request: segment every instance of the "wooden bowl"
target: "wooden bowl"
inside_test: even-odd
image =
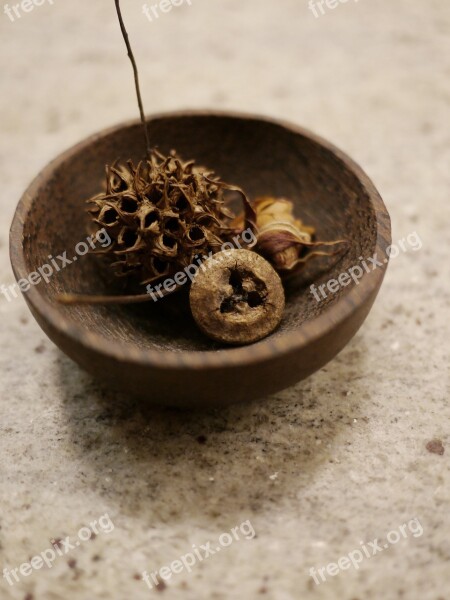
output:
[[[179,112],[149,118],[150,139],[166,153],[174,147],[185,158],[195,158],[198,163],[215,170],[224,180],[243,187],[251,198],[261,195],[285,196],[295,201],[297,214],[305,223],[315,226],[320,240],[346,239],[352,243],[344,256],[327,266],[319,259],[310,262],[301,277],[288,284],[285,315],[279,329],[269,337],[248,347],[224,348],[204,337],[197,329],[188,310],[174,310],[175,298],[134,306],[62,306],[55,299],[62,292],[107,294],[112,292],[103,276],[104,268],[98,257],[86,255],[52,275],[49,281],[34,285],[24,294],[31,311],[42,328],[60,349],[85,369],[114,387],[154,403],[182,406],[215,406],[262,397],[287,387],[308,376],[333,358],[355,334],[365,319],[379,290],[387,267],[386,248],[390,243],[390,219],[382,200],[368,177],[350,158],[323,139],[293,125],[251,116],[205,112]],[[86,199],[101,190],[105,165],[117,158],[138,160],[144,153],[143,136],[139,122],[129,122],[94,135],[59,156],[38,175],[20,200],[12,225],[10,239],[11,260],[16,279],[20,280],[65,251],[72,259],[75,246],[87,237]],[[365,272],[357,284],[352,280],[332,293],[325,287],[327,297],[318,302],[308,287],[312,280],[318,288],[375,254],[385,262],[379,268]]]

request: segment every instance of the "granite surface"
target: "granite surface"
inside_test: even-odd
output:
[[[190,107],[232,109],[290,119],[333,141],[364,167],[379,188],[392,216],[394,242],[417,232],[423,247],[402,251],[392,260],[382,291],[365,325],[342,353],[324,369],[293,388],[256,403],[198,414],[143,408],[128,398],[106,391],[57,350],[37,326],[21,298],[11,302],[0,296],[0,569],[8,568],[0,583],[0,599],[25,600],[163,598],[212,599],[448,600],[450,596],[450,472],[449,339],[450,101],[450,4],[445,0],[364,0],[321,4],[325,14],[314,17],[305,0],[282,0],[270,3],[253,0],[191,0],[149,21],[140,2],[123,2],[125,16],[141,70],[143,94],[148,113]],[[0,6],[0,164],[1,174],[0,283],[13,284],[8,255],[8,230],[18,199],[30,180],[52,157],[96,130],[136,116],[131,74],[110,0],[66,2],[54,0],[10,20]],[[171,564],[174,572],[163,571],[151,589],[140,577]],[[13,571],[43,552],[52,568],[37,560],[14,579]],[[174,560],[199,552],[190,572]],[[208,540],[214,553],[204,558]]]

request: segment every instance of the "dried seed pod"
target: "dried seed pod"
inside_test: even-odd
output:
[[[243,345],[257,341],[269,335],[279,324],[283,314],[285,303],[284,290],[279,276],[268,262],[256,253],[246,250],[226,250],[216,254],[205,261],[196,275],[190,290],[190,305],[195,321],[203,332],[214,340],[229,344]]]
[[[106,191],[86,201],[94,206],[90,210],[92,217],[92,234],[106,227],[113,244],[97,253],[110,259],[110,266],[116,270],[116,275],[132,279],[142,285],[153,283],[164,276],[169,276],[191,265],[198,255],[206,255],[217,252],[219,248],[247,226],[254,234],[256,230],[254,210],[242,189],[223,182],[212,173],[196,166],[193,160],[183,162],[173,149],[167,157],[151,146],[140,89],[138,70],[120,8],[120,0],[114,0],[120,27],[132,66],[139,109],[146,145],[146,157],[135,167],[131,159],[125,164],[115,164],[106,168]],[[89,296],[77,294],[63,294],[57,299],[64,304],[90,303],[101,304],[122,304],[148,302],[148,294],[139,293],[123,296]],[[225,205],[225,191],[233,191],[241,197],[244,207],[243,229],[237,229],[230,226],[232,220],[235,216]]]
[[[255,250],[271,262],[277,271],[284,276],[291,274],[312,258],[316,256],[329,256],[334,253],[322,251],[316,251],[308,252],[308,249],[313,247],[342,245],[340,251],[345,249],[347,242],[343,240],[329,242],[315,241],[315,227],[307,226],[299,219],[295,217],[293,201],[283,198],[275,198],[266,196],[256,198],[252,205],[256,215],[257,239]],[[239,227],[243,222],[244,215],[240,215],[233,223]]]
[[[172,151],[168,157],[153,149],[145,160],[134,166],[132,161],[107,167],[106,188],[104,193],[96,195],[88,201],[95,229],[106,228],[113,242],[104,254],[110,257],[110,264],[118,277],[133,277],[136,282],[145,285],[164,275],[173,274],[193,263],[195,255],[205,255],[220,248],[223,243],[230,240],[237,231],[230,226],[232,216],[226,206],[225,191],[230,190],[240,193],[244,206],[244,218],[242,224],[254,229],[254,213],[244,193],[239,189],[224,183],[203,168],[196,167],[194,161],[184,162]],[[165,269],[155,268],[155,257],[165,264]]]

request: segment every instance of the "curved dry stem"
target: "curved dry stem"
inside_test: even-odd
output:
[[[138,70],[130,44],[128,35],[123,20],[120,7],[120,0],[115,0],[115,4],[120,26],[121,30],[127,49],[128,55],[132,64],[134,76],[137,97],[141,120],[143,126],[145,138],[147,154],[150,155],[151,149],[148,132],[148,128],[143,107],[142,99],[140,89]]]
[[[65,293],[59,295],[56,299],[58,303],[66,305],[110,305],[133,304],[139,304],[152,301],[155,301],[149,293],[142,294],[110,296],[74,294]],[[170,292],[163,290],[158,291],[158,298],[163,298],[173,293],[179,289],[176,288]]]

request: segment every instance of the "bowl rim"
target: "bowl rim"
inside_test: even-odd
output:
[[[380,286],[389,263],[388,255],[380,268],[364,273],[358,284],[343,292],[339,298],[316,317],[306,322],[297,330],[274,334],[252,345],[212,350],[188,350],[176,351],[170,350],[138,349],[132,343],[107,340],[99,335],[68,323],[61,315],[64,306],[57,307],[48,302],[34,285],[25,294],[27,303],[60,334],[72,338],[83,347],[120,361],[138,363],[142,366],[170,369],[208,369],[231,366],[245,366],[297,351],[328,333],[349,317],[359,306],[364,304]],[[374,251],[381,255],[383,249],[391,243],[390,218],[381,196],[368,176],[359,165],[345,153],[320,136],[288,121],[250,113],[199,109],[174,111],[152,114],[147,117],[148,122],[171,118],[208,117],[229,118],[271,124],[307,138],[334,154],[358,179],[364,188],[374,211],[377,237]],[[97,141],[124,129],[139,125],[139,119],[132,119],[104,129],[87,137],[63,152],[45,166],[30,184],[20,199],[14,215],[10,231],[10,255],[12,267],[17,281],[28,275],[24,253],[23,240],[24,225],[36,194],[54,172],[73,156]]]

